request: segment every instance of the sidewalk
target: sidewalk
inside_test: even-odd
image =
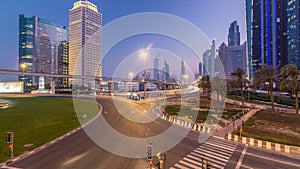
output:
[[[242,121],[246,121],[251,117],[258,111],[260,110],[258,109],[253,109],[251,110],[246,114],[239,119],[238,119],[234,121],[232,121],[226,126],[222,128],[217,131],[214,132],[213,135],[216,136],[224,138],[226,134],[231,133],[239,126],[242,124]]]

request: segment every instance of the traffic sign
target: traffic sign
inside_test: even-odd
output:
[[[13,149],[13,144],[10,144],[8,147],[10,150]]]
[[[147,145],[146,148],[147,158],[148,160],[152,160],[153,152],[153,146],[151,145]]]

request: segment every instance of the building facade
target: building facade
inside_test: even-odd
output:
[[[298,69],[300,69],[300,30],[299,26],[300,22],[300,8],[299,10],[300,5],[300,1],[298,0],[289,0],[287,4],[287,21],[288,29],[287,33],[288,49],[288,63],[297,65]]]
[[[228,37],[228,46],[239,46],[240,44],[240,37],[239,24],[238,26],[237,21],[235,21],[230,24],[230,25]]]
[[[159,54],[153,61],[154,67],[153,71],[153,75],[154,77],[153,78],[154,80],[159,81],[160,79],[160,74],[159,59]]]
[[[88,1],[79,1],[75,2],[73,8],[69,12],[69,25],[70,29],[69,40],[69,74],[72,75],[89,76],[96,77],[94,76],[102,77],[102,41],[102,14],[98,11],[97,6]],[[87,87],[94,88],[95,86],[95,82],[83,79],[79,80],[71,79],[69,80],[77,84],[74,85],[80,86],[82,85]]]
[[[252,46],[250,51],[248,48],[248,54],[250,58],[251,63],[248,64],[252,66],[251,75],[253,79],[254,72],[260,69],[262,64],[272,65],[276,68],[280,68],[287,64],[287,25],[286,23],[287,19],[287,9],[286,11],[287,1],[285,0],[252,0],[252,8],[250,8],[251,1],[246,1],[247,19],[247,39],[251,39],[251,41],[248,41],[248,47]],[[252,20],[252,28],[250,33],[249,25]],[[248,18],[251,16],[252,13],[252,19]]]
[[[64,41],[68,41],[68,30],[65,26],[61,26],[46,20],[39,18],[36,16],[26,16],[22,14],[19,17],[19,70],[26,72],[37,72],[54,74],[58,72],[57,71],[58,45]],[[25,89],[37,88],[39,80],[39,77],[25,76],[19,76],[19,81],[24,81]],[[45,77],[45,84],[48,85],[50,84],[50,79]]]
[[[58,46],[58,53],[57,66],[56,71],[57,69],[57,74],[68,75],[69,75],[69,42],[67,41],[62,41]],[[69,87],[68,78],[58,78],[57,81],[57,87],[60,88],[65,88]]]

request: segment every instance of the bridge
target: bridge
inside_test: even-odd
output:
[[[6,70],[0,69],[0,74],[3,75],[13,75],[32,76],[46,77],[50,78],[51,82],[50,84],[52,92],[50,93],[55,94],[55,84],[57,78],[62,78],[81,79],[94,80],[99,82],[103,81],[110,82],[131,82],[148,83],[152,83],[158,85],[165,86],[166,89],[168,85],[178,86],[178,84],[177,82],[173,82],[159,81],[151,79],[145,81],[144,79],[138,79],[132,78],[134,79],[118,78],[107,77],[91,76],[71,75],[53,74],[47,73],[27,72],[20,71],[16,70]]]

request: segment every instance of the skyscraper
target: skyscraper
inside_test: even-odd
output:
[[[211,50],[209,49],[207,49],[203,54],[203,75],[206,76],[207,76],[209,71],[208,69],[209,65],[208,67],[209,63],[209,58],[211,54]]]
[[[186,80],[187,76],[186,77],[187,74],[186,73],[184,60],[182,58],[181,63],[181,70],[180,68],[181,72],[180,76],[181,74],[180,78],[181,76],[181,82],[185,83],[187,79]]]
[[[66,27],[58,25],[49,21],[39,18],[36,16],[26,16],[22,14],[19,17],[19,70],[26,72],[35,72],[52,73],[52,74],[57,72],[56,67],[57,62],[58,46],[62,41],[68,41],[68,30]],[[30,76],[19,76],[19,81],[24,81],[25,89],[29,89],[33,87],[37,88],[39,79],[38,77]],[[45,84],[49,84],[50,81],[47,77],[45,80]]]
[[[69,62],[69,75],[94,76],[102,77],[102,55],[101,57],[102,47],[101,41],[102,39],[102,35],[101,31],[102,27],[102,14],[98,12],[97,6],[88,1],[83,1],[79,1],[74,3],[73,8],[69,12],[69,25],[70,29],[69,44],[69,52],[70,57]],[[82,85],[92,87],[93,83],[86,80],[76,80],[76,85]]]
[[[155,80],[159,81],[160,79],[160,75],[159,60],[159,53],[158,56],[154,59],[153,63],[154,61],[154,67],[153,72],[154,80]]]
[[[68,75],[69,73],[68,69],[69,61],[69,42],[65,41],[62,41],[58,46],[58,51],[57,66],[56,71],[57,69],[57,74]],[[68,82],[68,78],[58,78],[57,81],[57,86],[60,88],[65,88],[69,86]]]
[[[246,21],[247,37],[247,55],[248,61],[247,65],[249,77],[252,77],[253,72],[252,71],[252,39],[252,23],[253,19],[252,8],[253,0],[246,0]]]
[[[204,76],[203,71],[203,63],[201,62],[199,62],[198,69],[198,75],[200,76]]]
[[[165,81],[169,81],[170,79],[170,72],[169,68],[170,70],[169,65],[166,61],[165,59],[164,61],[164,72],[163,70],[164,78],[163,80]]]
[[[247,58],[246,46],[246,42],[242,45],[240,45],[239,38],[234,38],[237,40],[232,40],[232,35],[233,33],[239,36],[239,31],[237,23],[237,21],[234,21],[230,26],[228,38],[228,42],[231,42],[231,45],[227,45],[223,42],[219,48],[218,53],[219,51],[219,57],[222,64],[224,68],[224,70],[226,77],[230,77],[232,74],[234,72],[239,68],[243,69],[246,73],[247,71],[247,61],[246,56]],[[219,73],[221,73],[220,70]]]
[[[239,46],[240,44],[240,37],[239,24],[238,26],[237,21],[235,21],[230,24],[230,25],[228,37],[228,46]]]
[[[251,53],[252,65],[252,77],[254,72],[261,68],[262,63],[263,64],[271,65],[280,68],[286,64],[287,48],[286,36],[287,32],[286,17],[286,0],[253,0],[252,9],[252,32],[248,31],[248,39],[252,37],[251,44],[248,45],[252,47]],[[251,8],[247,7],[247,13],[250,13],[249,9]],[[251,22],[248,18],[246,22]],[[247,3],[249,6],[250,2]]]
[[[300,69],[300,26],[299,28],[300,20],[300,1],[298,0],[289,0],[287,4],[287,17],[288,17],[287,21],[288,29],[287,33],[288,49],[288,63],[297,65],[298,69]]]

